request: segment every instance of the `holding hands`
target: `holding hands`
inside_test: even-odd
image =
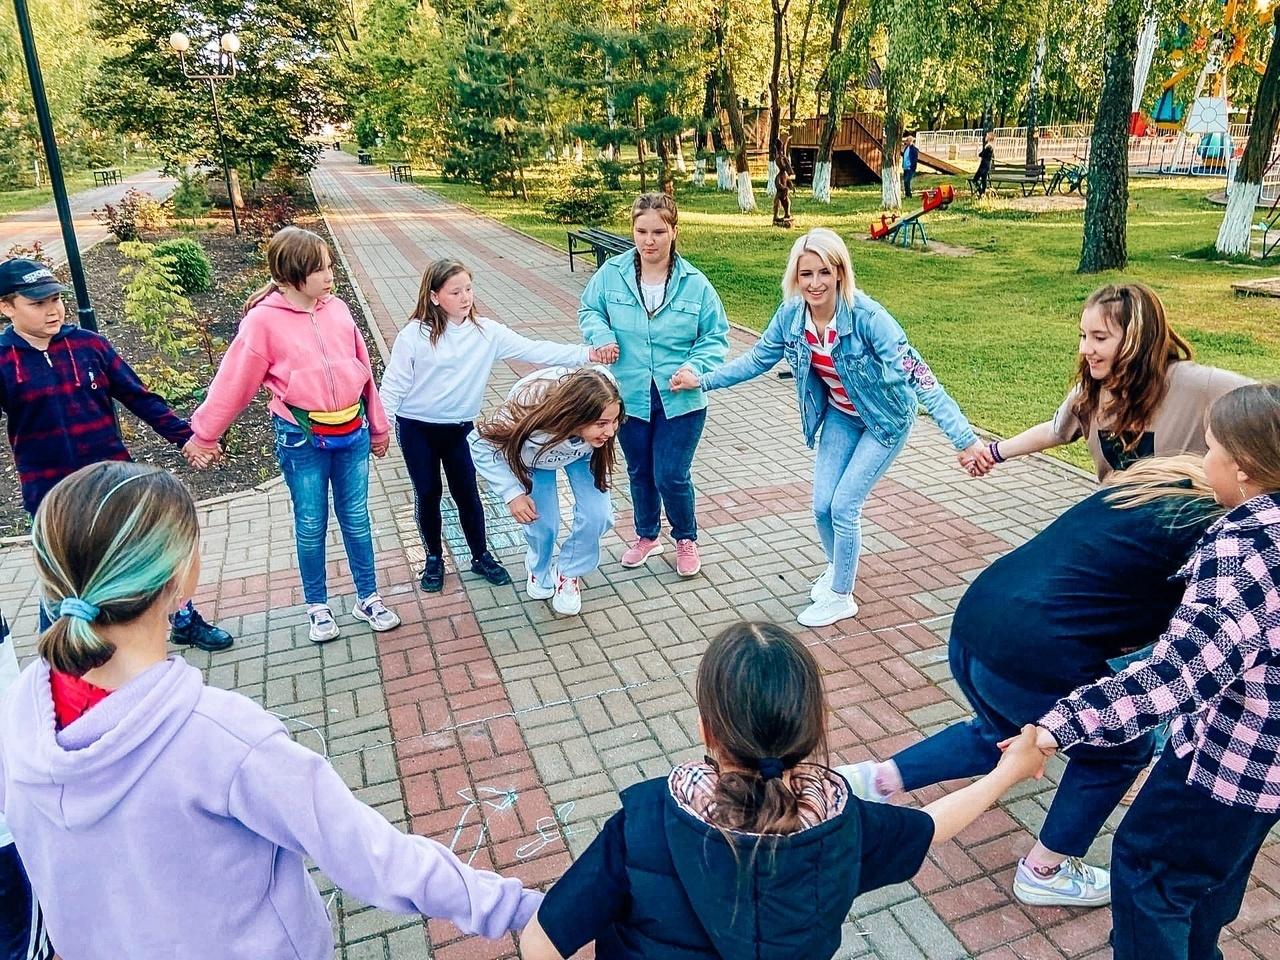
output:
[[[1039,779],[1043,776],[1045,761],[1058,751],[1058,743],[1049,731],[1036,725],[1026,724],[1020,734],[1000,742],[997,747],[1003,752],[997,767],[1009,769],[1010,773],[1020,774],[1019,779],[1035,778]]]
[[[589,354],[590,362],[595,363],[612,364],[618,360],[620,353],[620,347],[615,343],[599,347],[592,347]]]
[[[222,459],[223,451],[220,445],[215,443],[212,447],[198,443],[193,436],[182,448],[183,456],[192,467],[203,470]]]
[[[957,460],[962,468],[973,478],[985,476],[997,463],[991,451],[991,445],[978,440],[969,447],[957,454]]]
[[[374,457],[383,458],[387,455],[391,436],[387,435],[376,439],[371,439],[371,452]]]
[[[686,367],[682,367],[670,378],[670,386],[673,391],[677,391],[699,389],[701,385],[699,376],[690,369]]]

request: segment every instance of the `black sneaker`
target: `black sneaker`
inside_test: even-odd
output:
[[[203,651],[214,652],[225,650],[234,644],[233,638],[229,632],[207,622],[196,610],[192,609],[186,624],[182,626],[172,625],[170,639],[174,645],[193,646]]]
[[[472,560],[471,571],[482,576],[495,587],[511,583],[513,579],[505,568],[487,551]]]
[[[428,556],[420,581],[420,588],[426,592],[439,592],[443,590],[445,572],[442,556]]]

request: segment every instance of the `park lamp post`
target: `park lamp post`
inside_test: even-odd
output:
[[[235,55],[240,49],[240,41],[233,32],[227,32],[220,37],[218,66],[216,71],[207,73],[194,72],[188,65],[187,54],[191,46],[191,39],[184,33],[178,30],[169,37],[169,45],[179,56],[184,76],[192,80],[201,80],[208,83],[211,94],[214,118],[235,234],[239,235],[241,231],[232,186],[230,169],[221,122],[217,90],[217,85],[234,77],[237,71]]]
[[[44,149],[48,172],[61,229],[68,266],[76,298],[79,326],[90,331],[97,331],[96,315],[89,296],[65,185],[59,154],[38,58],[26,0],[14,0],[15,14],[18,26],[39,129]]]

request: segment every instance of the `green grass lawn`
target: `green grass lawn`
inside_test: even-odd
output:
[[[1128,278],[1148,283],[1160,294],[1174,326],[1192,342],[1199,360],[1261,378],[1280,377],[1280,299],[1235,296],[1230,282],[1280,269],[1226,265],[1182,255],[1213,243],[1223,209],[1204,200],[1220,183],[1185,179],[1133,179],[1128,230],[1131,265],[1124,273],[1077,276],[1084,212],[1076,210],[1036,214],[1017,210],[1008,201],[961,198],[948,210],[931,212],[926,219],[930,239],[974,252],[961,257],[907,250],[865,240],[869,222],[880,213],[879,186],[837,190],[832,205],[816,204],[803,189],[794,198],[795,229],[788,231],[769,226],[770,199],[760,190],[755,214],[739,214],[732,194],[685,186],[676,192],[681,211],[679,249],[713,281],[733,321],[758,330],[767,323],[780,299],[779,281],[792,242],[803,230],[821,225],[835,229],[849,242],[858,284],[897,316],[915,344],[974,423],[1004,437],[1051,416],[1067,390],[1075,358],[1079,312],[1084,298],[1100,284]],[[566,227],[544,216],[538,199],[525,203],[428,176],[420,184],[560,248],[566,248]],[[607,227],[627,234],[626,196],[620,195],[620,209]],[[1060,453],[1077,465],[1090,463],[1081,443]],[[916,180],[918,190],[945,181],[925,175]],[[475,278],[483,298],[484,277]]]
[[[53,197],[51,188],[47,186],[39,188],[30,188],[6,191],[0,191],[0,216],[24,211],[51,202]],[[65,180],[68,193],[72,194],[95,187],[92,169],[65,172]],[[156,165],[157,161],[153,158],[143,157],[123,163],[112,164],[121,170],[122,177],[126,177]]]

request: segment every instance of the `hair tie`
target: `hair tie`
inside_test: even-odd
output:
[[[784,770],[784,765],[781,759],[773,757],[759,759],[758,768],[763,779],[767,781],[781,778]]]
[[[65,597],[59,604],[59,617],[70,617],[83,620],[87,622],[93,622],[97,617],[100,611],[99,607],[78,597]]]

